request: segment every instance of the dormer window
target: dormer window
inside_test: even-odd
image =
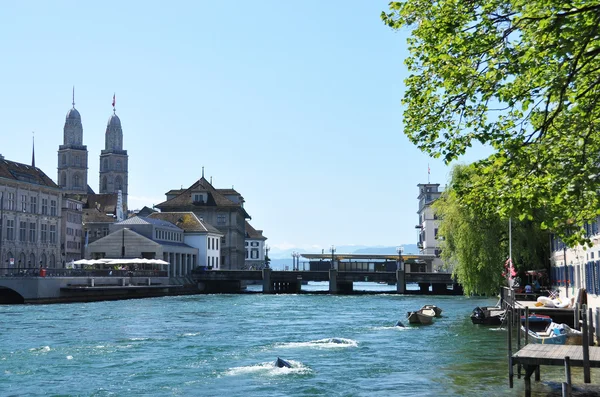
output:
[[[206,203],[207,200],[206,193],[193,193],[192,196],[193,202],[198,204],[202,204]]]

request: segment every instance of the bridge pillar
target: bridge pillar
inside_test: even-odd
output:
[[[337,277],[338,271],[335,269],[330,269],[329,272],[329,293],[332,294],[337,294],[338,290],[337,281]]]
[[[399,268],[396,272],[397,280],[397,293],[402,294],[406,293],[405,273],[404,269],[400,270]]]
[[[269,268],[265,268],[262,270],[263,280],[263,293],[273,293],[273,285],[271,281],[271,274],[272,270]]]

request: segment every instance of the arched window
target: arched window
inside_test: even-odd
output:
[[[74,177],[73,182],[73,186],[74,188],[81,187],[80,184],[80,178],[79,174],[75,174]]]
[[[40,263],[43,267],[47,267],[47,258],[45,253],[43,253],[41,257]]]
[[[10,259],[12,258],[14,261],[14,257],[12,253],[12,252],[9,251],[6,255],[6,257],[5,261],[3,265],[7,268],[11,267],[14,267],[14,265],[12,266],[10,264]]]
[[[116,170],[121,171],[121,160],[117,160],[116,163]]]
[[[123,190],[123,183],[122,178],[121,176],[117,176],[115,179],[115,189],[116,191],[121,190]]]
[[[102,189],[101,187],[102,192],[105,192],[107,189],[107,179],[105,175],[102,180]]]
[[[22,268],[27,267],[26,258],[26,257],[25,253],[22,252],[19,257],[19,262],[18,260],[17,266],[18,268]]]
[[[34,253],[31,253],[29,259],[28,267],[37,267],[37,265],[35,261],[35,257]]]
[[[67,187],[67,176],[65,172],[63,172],[62,175],[61,179],[62,179],[61,187]]]
[[[55,256],[52,252],[52,254],[50,254],[49,265],[50,268],[54,268],[55,266]]]
[[[80,158],[77,154],[77,156],[75,156],[75,165],[79,166],[80,164]]]

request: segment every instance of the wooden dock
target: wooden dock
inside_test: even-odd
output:
[[[573,366],[583,367],[583,351],[582,346],[572,345],[554,345],[528,344],[517,352],[513,354],[513,365],[519,364],[526,365],[556,365],[560,366],[564,365],[564,358],[568,356]],[[590,367],[596,368],[600,368],[600,347],[589,346],[589,359]]]

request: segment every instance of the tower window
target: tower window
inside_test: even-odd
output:
[[[116,169],[119,171],[121,171],[121,162],[122,161],[118,160],[116,162]]]

